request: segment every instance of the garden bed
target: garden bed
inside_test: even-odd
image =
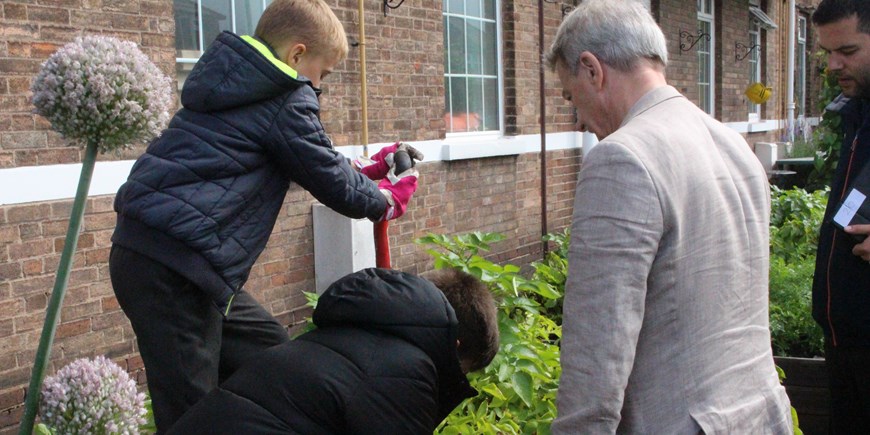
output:
[[[783,382],[792,405],[798,413],[799,419],[799,426],[805,435],[824,435],[829,433],[829,404],[830,398],[828,386],[828,377],[824,358],[774,357],[775,363],[786,372],[786,378]]]

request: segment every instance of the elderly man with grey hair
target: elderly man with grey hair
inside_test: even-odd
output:
[[[787,434],[793,431],[789,400],[778,380],[772,356],[768,321],[768,262],[769,188],[765,171],[742,137],[696,107],[666,82],[667,47],[662,31],[642,4],[627,0],[585,0],[563,21],[546,60],[556,70],[564,89],[563,96],[577,108],[577,130],[594,132],[601,141],[585,157],[576,192],[569,257],[570,271],[565,294],[562,351],[562,375],[557,401],[559,414],[552,426],[553,433],[746,434]]]

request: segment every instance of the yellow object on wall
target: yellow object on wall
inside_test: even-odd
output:
[[[749,99],[752,102],[756,104],[764,104],[770,97],[772,93],[772,88],[765,86],[763,83],[757,82],[750,84],[747,88],[744,93]]]

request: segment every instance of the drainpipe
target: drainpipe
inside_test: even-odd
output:
[[[788,142],[794,143],[795,106],[796,107],[794,98],[795,74],[796,19],[796,12],[795,0],[788,0],[788,18],[789,16],[788,29],[787,62],[787,107],[786,134]]]
[[[359,48],[360,70],[360,78],[361,126],[361,142],[363,146],[363,155],[368,158],[368,129],[367,125],[368,121],[367,112],[367,91],[366,68],[366,44],[365,40],[366,36],[365,31],[365,19],[364,0],[358,0],[358,6],[359,28]]]
[[[539,43],[539,84],[540,106],[540,131],[541,149],[540,153],[541,183],[541,222],[542,244],[542,257],[546,258],[548,251],[548,243],[542,239],[548,234],[547,215],[547,170],[546,139],[546,121],[545,117],[546,113],[545,94],[545,75],[543,58],[544,52],[544,13],[543,0],[538,0],[538,7]]]

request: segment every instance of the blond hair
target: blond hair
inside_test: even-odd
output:
[[[349,50],[347,39],[343,26],[329,6],[322,0],[274,0],[265,10],[257,24],[255,35],[275,49],[283,48],[286,44],[303,43],[311,54],[318,55],[333,55],[340,61],[346,57]]]

